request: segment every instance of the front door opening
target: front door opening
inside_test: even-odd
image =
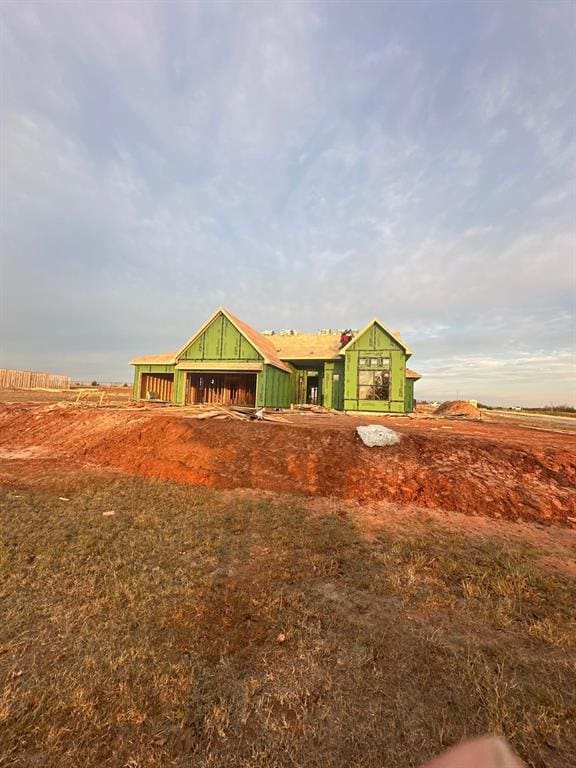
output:
[[[233,373],[188,373],[186,381],[186,404],[197,404],[232,405],[255,407],[256,398],[256,386],[257,374]]]
[[[317,405],[319,401],[319,375],[313,375],[315,376],[308,375],[307,379],[306,396],[306,404]]]

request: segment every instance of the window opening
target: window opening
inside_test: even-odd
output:
[[[359,358],[358,379],[358,399],[362,400],[379,401],[388,401],[390,398],[390,358],[382,356],[366,356]]]

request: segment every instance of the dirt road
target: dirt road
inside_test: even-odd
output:
[[[559,416],[555,416],[547,414],[536,414],[522,413],[511,411],[483,411],[483,415],[492,421],[499,423],[514,422],[518,424],[539,429],[547,429],[563,431],[576,435],[576,418],[572,417]]]

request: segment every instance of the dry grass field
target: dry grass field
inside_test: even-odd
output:
[[[385,521],[366,530],[344,500],[332,508],[294,497],[224,491],[159,480],[84,472],[0,487],[0,741],[0,765],[21,768],[123,767],[290,768],[410,768],[468,735],[503,732],[530,767],[562,768],[572,764],[576,749],[576,583],[560,570],[551,570],[540,547],[487,528],[480,537],[441,525],[422,511],[407,525],[387,526]]]

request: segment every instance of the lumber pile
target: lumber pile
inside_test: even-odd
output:
[[[250,407],[232,406],[216,406],[212,405],[206,406],[194,406],[194,412],[185,417],[198,420],[233,420],[244,421],[259,420],[273,422],[289,423],[287,419],[275,412],[268,412],[264,409],[259,409]]]
[[[320,415],[332,415],[339,412],[332,409],[330,409],[320,405],[302,404],[295,404],[291,406],[291,411],[297,413],[302,413]]]

